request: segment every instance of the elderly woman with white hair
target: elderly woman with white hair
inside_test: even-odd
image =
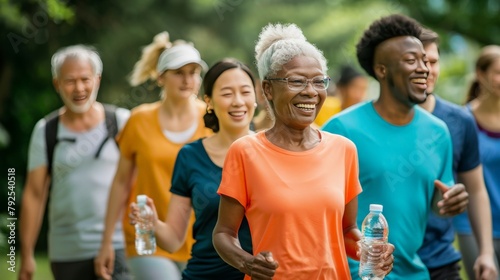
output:
[[[315,129],[311,126],[325,99],[330,79],[327,75],[327,64],[322,52],[306,40],[300,29],[295,25],[270,24],[263,29],[256,47],[256,60],[264,94],[275,117],[274,126],[267,130],[238,139],[228,151],[218,192],[221,196],[218,221],[213,234],[214,246],[224,260],[246,274],[246,279],[351,279],[347,257],[359,259],[357,242],[361,234],[356,224],[357,196],[361,191],[358,175],[358,164],[356,148],[352,142],[345,138]],[[254,255],[250,255],[241,249],[236,233],[245,215],[250,227]],[[387,250],[384,256],[385,264],[389,272],[392,262],[392,250]]]

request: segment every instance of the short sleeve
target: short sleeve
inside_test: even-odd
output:
[[[328,121],[321,129],[321,130],[335,134],[342,135],[347,137],[347,132],[344,126],[338,117],[334,117]]]
[[[480,158],[477,132],[473,117],[468,114],[466,114],[463,120],[463,124],[465,133],[464,138],[463,148],[461,152],[460,160],[457,167],[457,172],[464,172],[469,171],[479,166],[481,162]]]
[[[346,177],[345,204],[349,203],[352,199],[359,195],[363,191],[359,179],[359,167],[357,151],[355,144],[347,139],[348,143],[346,146]]]
[[[118,143],[120,150],[121,155],[129,160],[133,160],[135,154],[135,150],[134,140],[137,139],[135,129],[136,131],[135,124],[136,124],[134,116],[131,116],[125,124],[122,130],[118,133],[117,138]]]
[[[45,129],[46,123],[45,119],[40,119],[36,124],[33,130],[30,141],[28,155],[28,172],[42,166],[46,166],[48,161],[47,160],[46,148],[45,137]]]
[[[223,168],[221,182],[217,193],[220,195],[224,195],[235,199],[246,209],[248,205],[248,194],[246,182],[245,178],[248,174],[245,174],[244,163],[244,158],[242,142],[237,140],[230,147],[226,156]]]
[[[191,197],[191,191],[189,187],[189,179],[188,172],[189,174],[187,163],[188,163],[189,155],[186,155],[187,151],[184,147],[178,153],[175,163],[173,171],[171,187],[170,192],[185,197]]]
[[[443,142],[443,146],[441,150],[443,151],[443,157],[444,157],[442,169],[440,173],[439,180],[443,182],[445,184],[449,186],[455,185],[452,168],[453,170],[453,151],[451,138],[447,127],[445,126],[444,125],[445,132],[446,133],[442,136],[447,138]]]
[[[118,128],[119,132],[124,126],[129,118],[131,113],[130,110],[122,108],[117,108],[115,113],[116,115]]]

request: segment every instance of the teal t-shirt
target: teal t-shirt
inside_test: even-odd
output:
[[[452,143],[447,127],[442,121],[415,105],[414,117],[410,123],[400,126],[393,125],[384,120],[376,111],[372,102],[366,102],[349,109],[335,116],[324,125],[323,130],[345,136],[354,142],[358,150],[360,181],[363,191],[358,197],[358,208],[357,223],[360,230],[363,219],[369,212],[369,204],[383,204],[383,213],[389,223],[389,242],[395,246],[393,271],[384,279],[429,279],[429,274],[417,253],[422,244],[434,190],[434,180],[438,179],[450,186],[454,183],[452,173]],[[359,262],[348,259],[353,279],[359,279],[358,272]]]
[[[191,256],[184,271],[182,276],[184,280],[202,280],[215,279],[240,280],[244,278],[244,274],[223,261],[218,254],[213,246],[212,239],[212,233],[217,221],[219,204],[220,198],[217,192],[222,176],[222,168],[214,164],[208,155],[202,143],[202,138],[182,147],[176,159],[172,181],[171,192],[178,195],[191,198],[192,206],[194,210],[196,220],[193,226],[193,236],[195,242],[192,248]],[[245,218],[240,226],[239,235],[240,244],[245,251],[252,253],[252,247],[249,226]]]

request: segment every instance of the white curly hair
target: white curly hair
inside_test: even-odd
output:
[[[319,62],[325,75],[327,74],[327,62],[321,50],[309,42],[307,40],[303,34],[302,30],[295,24],[277,24],[269,24],[263,28],[259,36],[255,49],[255,55],[258,72],[261,80],[273,75],[282,69],[283,65],[287,63],[295,57],[301,55],[314,58]]]

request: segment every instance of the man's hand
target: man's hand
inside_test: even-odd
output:
[[[475,275],[475,279],[480,280],[496,280],[497,278],[498,273],[495,266],[494,259],[492,255],[479,255],[473,267]]]
[[[115,253],[112,245],[107,246],[103,245],[98,255],[94,260],[94,266],[95,274],[105,280],[111,280],[114,268]]]
[[[18,277],[19,280],[29,280],[33,279],[33,276],[36,269],[36,264],[35,259],[33,255],[23,257],[21,261],[21,265]]]
[[[463,184],[456,184],[451,187],[446,186],[445,184],[438,180],[435,180],[434,183],[435,187],[442,193],[442,197],[443,199],[437,202],[437,206],[439,210],[439,214],[445,216],[453,216],[461,213],[465,211],[468,204],[469,194],[467,193]]]

